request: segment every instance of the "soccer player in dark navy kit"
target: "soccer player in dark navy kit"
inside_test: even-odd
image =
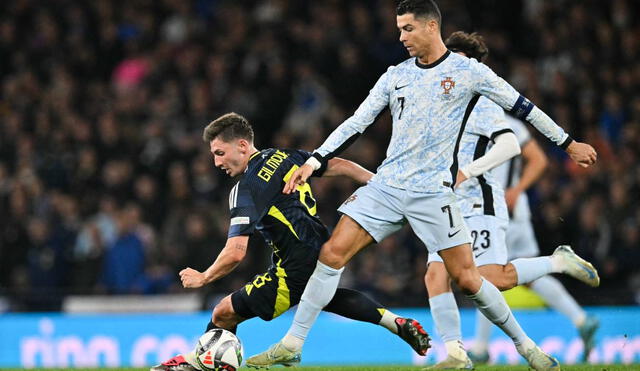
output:
[[[250,235],[258,230],[273,250],[272,264],[265,273],[259,274],[242,288],[227,296],[217,304],[207,329],[222,328],[235,332],[237,324],[257,316],[268,322],[298,303],[306,285],[315,268],[320,248],[329,239],[329,232],[316,214],[316,205],[310,185],[306,183],[297,187],[297,193],[282,194],[283,186],[296,169],[307,161],[312,154],[301,150],[277,149],[257,150],[253,144],[253,130],[245,118],[235,113],[228,113],[211,122],[204,130],[203,140],[210,145],[215,165],[231,176],[239,179],[229,194],[230,225],[226,244],[212,265],[203,273],[190,268],[183,269],[179,274],[184,288],[197,288],[216,281],[230,273],[245,257]],[[360,292],[340,287],[325,310],[356,320],[369,322],[383,326],[402,338],[419,354],[424,355],[429,347],[429,337],[418,322],[412,319],[399,317]],[[363,185],[374,174],[352,162],[335,157],[315,172],[314,176],[346,176]],[[194,352],[175,357],[151,370],[193,370],[197,364]],[[292,360],[291,366],[301,360]]]

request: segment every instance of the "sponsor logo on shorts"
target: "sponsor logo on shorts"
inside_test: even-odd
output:
[[[451,238],[453,237],[461,231],[462,230],[457,230],[457,231],[452,233],[450,232],[448,233],[448,237]]]
[[[474,256],[476,259],[488,251],[486,250],[483,251],[478,253]]]

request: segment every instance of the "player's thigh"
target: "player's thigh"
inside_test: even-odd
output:
[[[506,242],[509,255],[508,259],[511,260],[518,258],[525,258],[539,256],[540,252],[531,221],[529,219],[525,220],[514,220],[512,219],[509,224],[506,236]]]
[[[453,281],[459,286],[461,290],[468,294],[475,293],[479,290],[482,282],[481,277],[475,264],[469,243],[460,245],[438,251],[438,253],[441,257],[448,273]]]
[[[360,250],[374,242],[372,236],[353,219],[347,215],[343,215],[339,221],[330,238],[322,247],[319,257],[321,262],[337,269],[343,266]]]
[[[461,215],[458,205],[456,196],[453,192],[433,193],[426,193],[408,192],[405,202],[405,216],[411,226],[412,229],[425,245],[430,253],[435,253],[441,250],[465,244],[470,242],[470,236],[466,225]]]
[[[507,263],[508,253],[506,242],[506,233],[508,225],[508,220],[488,215],[476,215],[474,216],[466,217],[465,220],[470,231],[472,240],[471,245],[475,262],[478,267],[486,265],[504,265]]]
[[[349,197],[345,200],[338,210],[341,213],[347,216],[369,235],[374,240],[379,242],[391,234],[402,228],[406,222],[403,213],[403,206],[402,202],[405,191],[390,187],[374,182],[369,182],[368,184],[359,188]],[[336,231],[342,233],[356,231],[361,234],[362,232],[346,221],[344,227],[350,228],[343,232],[336,229],[332,234],[330,241],[335,238]],[[339,238],[348,238],[348,236],[340,235]]]

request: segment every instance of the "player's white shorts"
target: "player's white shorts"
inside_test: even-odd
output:
[[[540,251],[530,219],[520,220],[516,220],[512,219],[509,224],[506,236],[509,260],[539,256]]]
[[[505,243],[505,237],[508,225],[508,221],[494,216],[486,215],[477,215],[463,218],[470,231],[472,239],[472,250],[476,266],[492,264],[505,265],[507,262],[507,247]],[[428,256],[428,263],[435,262],[442,262],[442,258],[437,253],[430,253]]]
[[[378,242],[400,229],[408,222],[415,233],[426,246],[429,252],[433,252],[470,242],[470,236],[459,210],[456,196],[453,192],[433,193],[423,193],[395,188],[375,182],[370,182],[355,191],[340,207],[338,211],[352,218]]]

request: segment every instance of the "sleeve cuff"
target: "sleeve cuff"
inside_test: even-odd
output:
[[[328,164],[328,160],[324,158],[315,151],[312,155],[305,163],[311,166],[314,171],[311,176],[320,177],[323,175],[327,168]]]
[[[313,170],[315,171],[321,168],[321,163],[315,156],[315,154],[310,157],[309,157],[305,163],[306,164],[312,167]]]
[[[509,128],[504,128],[506,129],[499,130],[495,132],[492,133],[490,139],[492,141],[494,141],[496,137],[502,134],[510,132],[513,133],[513,130]]]
[[[566,150],[570,144],[574,141],[572,137],[568,135],[566,139],[559,145],[562,149],[566,151]]]

